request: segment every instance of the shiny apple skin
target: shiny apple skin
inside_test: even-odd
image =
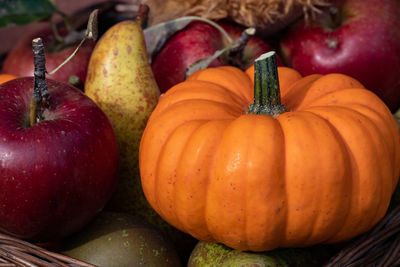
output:
[[[341,73],[349,75],[360,81],[365,87],[378,95],[394,113],[400,106],[400,1],[396,0],[345,0],[334,2],[334,6],[338,7],[339,12],[343,18],[343,22],[336,28],[331,30],[324,26],[325,19],[322,15],[307,25],[303,19],[293,26],[284,34],[281,42],[281,50],[285,63],[299,71],[303,76],[315,73],[325,74],[330,73]]]
[[[152,69],[157,83],[162,93],[166,92],[169,88],[185,79],[185,70],[193,63],[201,59],[212,56],[214,52],[224,47],[223,41],[219,32],[216,28],[206,23],[200,22],[191,22],[186,28],[172,36],[165,44],[153,60],[152,65]],[[224,65],[219,59],[216,59],[208,66],[213,67]]]
[[[91,220],[104,206],[114,190],[117,180],[118,157],[116,137],[108,118],[96,104],[76,88],[60,82],[48,79],[47,84],[50,90],[50,108],[44,112],[45,120],[29,127],[29,109],[34,78],[24,77],[0,85],[0,230],[13,236],[23,239],[45,242],[59,239],[79,230]]]
[[[184,81],[185,77],[185,72],[188,67],[197,61],[212,56],[215,52],[229,45],[217,28],[207,23],[195,21],[191,23],[186,27],[172,36],[164,45],[159,52],[154,58],[152,64],[152,69],[156,80],[162,93],[166,92],[169,88],[178,83]],[[254,60],[260,55],[273,49],[267,42],[254,35],[249,41],[243,51],[243,55],[240,63],[246,68],[253,64]],[[238,39],[241,35],[244,28],[232,23],[221,21],[217,23],[228,33],[228,35],[234,40]],[[212,61],[209,67],[215,67],[229,64],[227,59],[222,56]],[[281,65],[280,59],[278,59],[278,64]]]

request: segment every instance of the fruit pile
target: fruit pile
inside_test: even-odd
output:
[[[400,264],[400,186],[400,31],[400,2],[395,0],[340,0],[324,1],[310,13],[301,13],[274,32],[239,24],[228,17],[211,20],[200,16],[181,16],[152,25],[148,24],[151,8],[143,4],[105,3],[91,7],[75,16],[75,23],[49,2],[24,0],[19,7],[2,6],[6,15],[0,14],[0,27],[26,23],[43,18],[35,13],[29,21],[17,17],[16,10],[39,5],[51,16],[56,12],[63,14],[65,21],[24,37],[2,57],[0,79],[0,237],[6,245],[0,255],[0,262],[8,260],[17,266],[31,260],[34,248],[41,262],[49,260],[48,255],[60,255],[58,259],[76,259],[74,266],[334,266],[339,263],[392,265]],[[54,252],[45,255],[41,248]]]

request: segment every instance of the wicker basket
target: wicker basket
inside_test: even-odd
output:
[[[392,267],[400,265],[400,205],[390,212],[370,231],[352,241],[342,250],[328,261],[323,267],[339,266],[344,267],[354,267],[359,266],[366,267],[370,266],[379,267]],[[31,267],[41,266],[48,267],[95,267],[95,265],[78,260],[53,252],[41,247],[22,240],[17,239],[4,234],[0,234],[0,267],[18,267],[16,266]]]
[[[244,25],[264,27],[274,24],[270,31],[276,30],[284,24],[288,23],[299,15],[296,10],[300,7],[302,12],[306,14],[307,10],[318,12],[317,6],[327,4],[329,0],[263,0],[262,3],[269,3],[269,9],[260,9],[265,13],[255,13],[253,2],[245,0],[241,1],[218,0],[212,1],[172,0],[168,1],[156,0],[146,0],[152,11],[153,24],[174,18],[174,16],[193,15],[198,15],[212,19],[229,18]],[[396,208],[391,209],[387,214],[373,229],[348,243],[347,246],[325,263],[324,267],[338,266],[349,267],[362,266],[389,267],[400,266],[400,206],[398,203]],[[95,267],[95,265],[65,256],[42,247],[4,234],[0,234],[0,267],[34,267],[38,266],[51,267],[59,266],[66,267]],[[168,14],[168,16],[156,15],[158,12]],[[229,9],[236,4],[236,12]],[[191,8],[185,5],[196,5],[196,8]],[[212,8],[208,7],[209,3],[213,3]],[[175,11],[168,12],[171,8]],[[184,13],[181,8],[186,9]],[[280,24],[275,21],[280,20]],[[398,113],[400,118],[400,110]]]
[[[48,250],[28,242],[17,239],[4,234],[0,234],[0,267],[34,267],[38,266],[42,267],[96,267],[94,265],[78,260],[56,253],[52,252]]]
[[[339,266],[343,267],[358,266],[366,267],[370,266],[379,267],[389,267],[400,266],[400,205],[384,217],[372,230],[350,242],[348,246],[347,246],[325,264],[324,267]]]

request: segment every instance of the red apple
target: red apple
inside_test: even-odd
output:
[[[216,51],[221,49],[228,45],[217,28],[205,22],[200,22],[196,21],[191,23],[186,27],[172,36],[164,45],[152,61],[152,69],[156,80],[162,93],[168,90],[169,88],[185,79],[185,72],[187,68],[198,60],[212,56]],[[244,49],[240,63],[243,69],[248,67],[253,64],[255,58],[264,53],[272,50],[271,46],[266,42],[253,35]],[[231,37],[234,40],[238,39],[241,35],[244,29],[234,24],[223,22],[218,22]],[[230,64],[229,60],[226,56],[222,56],[210,63],[209,67],[213,67]]]
[[[51,71],[61,64],[66,59],[71,55],[77,46],[77,42],[65,46],[61,43],[57,41],[52,30],[47,28],[38,32],[25,36],[18,41],[15,46],[7,55],[2,68],[2,72],[4,73],[16,75],[20,77],[29,76],[33,76],[33,70],[32,65],[33,59],[31,42],[33,38],[41,37],[46,48],[46,62],[47,70]],[[70,76],[75,75],[83,82],[85,81],[87,73],[87,69],[90,57],[95,45],[94,40],[87,40],[80,48],[76,55],[61,69],[52,75],[48,75],[49,78],[64,82],[68,82]],[[60,35],[65,36],[68,34],[64,27],[59,30]],[[78,43],[83,38],[79,38]]]
[[[103,207],[113,192],[116,182],[118,159],[116,138],[112,127],[107,117],[98,106],[78,89],[58,81],[47,79],[47,83],[50,93],[49,107],[44,110],[42,121],[30,126],[30,106],[34,81],[33,77],[22,77],[0,85],[0,231],[25,239],[43,241],[55,240],[77,231],[91,220]]]
[[[303,75],[315,73],[325,74],[335,72],[349,75],[359,80],[365,87],[374,92],[382,99],[393,112],[400,107],[400,1],[396,0],[339,0],[333,2],[330,8],[328,8],[314,20],[309,21],[308,24],[302,20],[290,27],[281,40],[281,50],[285,63],[293,67]]]

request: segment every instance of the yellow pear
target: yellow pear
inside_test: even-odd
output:
[[[85,92],[106,114],[115,130],[119,145],[119,158],[120,162],[119,183],[115,192],[109,204],[112,210],[125,211],[142,214],[148,212],[149,206],[142,192],[138,167],[138,153],[141,136],[150,115],[158,101],[160,92],[153,75],[148,59],[142,25],[142,19],[140,15],[134,20],[119,22],[106,31],[96,45],[89,62],[87,78],[85,84]]]
[[[117,188],[106,209],[110,211],[125,212],[143,217],[148,222],[157,227],[165,236],[171,240],[182,258],[182,263],[186,261],[197,240],[189,235],[178,230],[167,223],[151,208],[145,197],[141,186],[138,162],[139,147],[141,136],[150,115],[158,101],[160,92],[154,78],[148,58],[142,25],[142,17],[139,9],[139,16],[133,21],[123,21],[108,29],[97,43],[89,62],[87,79],[85,83],[85,93],[99,105],[109,118],[115,130],[119,145],[119,156],[120,160],[119,181]]]

